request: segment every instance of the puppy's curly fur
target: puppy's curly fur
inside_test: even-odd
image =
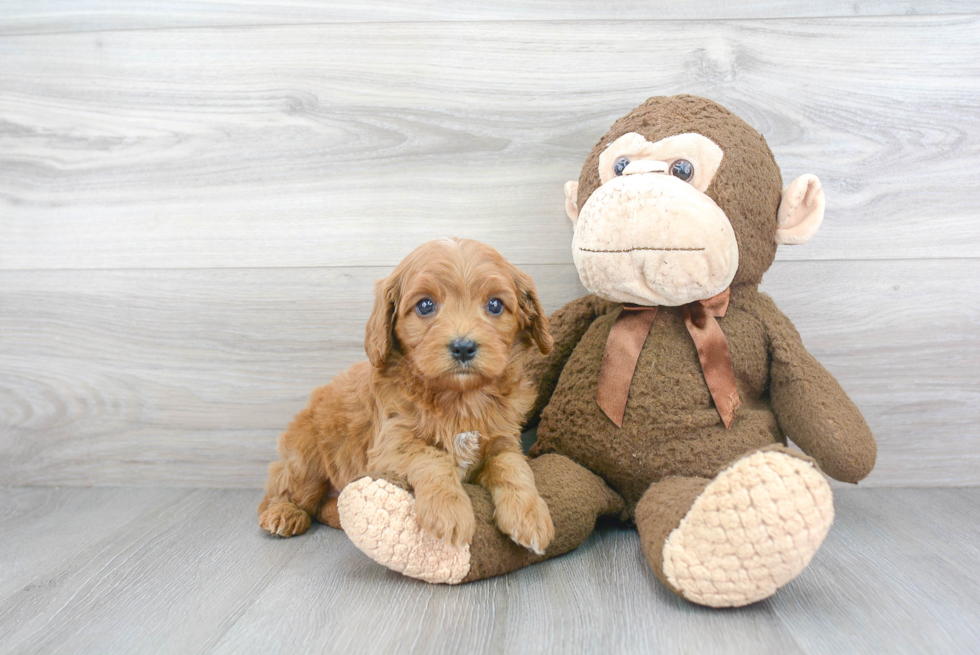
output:
[[[377,283],[375,305],[366,328],[365,348],[370,361],[357,364],[313,392],[310,404],[293,421],[277,443],[280,459],[270,465],[265,497],[259,507],[259,525],[273,534],[285,537],[305,533],[313,518],[340,529],[336,495],[350,482],[372,471],[405,479],[415,492],[417,517],[422,530],[458,546],[471,542],[475,527],[472,505],[461,484],[471,480],[491,491],[497,526],[524,547],[542,553],[555,534],[552,521],[520,446],[520,429],[536,395],[523,374],[523,356],[534,344],[545,354],[553,348],[545,316],[532,280],[488,246],[472,240],[444,239],[422,245],[401,262],[390,276]],[[471,341],[467,355],[460,356],[458,343]]]

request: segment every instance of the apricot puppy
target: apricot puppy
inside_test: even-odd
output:
[[[309,406],[298,414],[278,441],[279,460],[270,465],[265,497],[259,507],[259,525],[272,534],[287,537],[306,532],[313,518],[340,529],[336,495],[350,482],[374,471],[405,480],[414,490],[418,523],[423,530],[458,547],[470,542],[476,527],[471,502],[461,483],[476,482],[491,492],[497,526],[519,544],[541,554],[555,535],[548,508],[537,492],[532,473],[520,446],[520,429],[536,395],[523,374],[523,357],[534,344],[544,354],[553,348],[546,318],[532,280],[490,247],[476,241],[453,238],[424,243],[399,264],[391,275],[377,283],[375,304],[366,328],[365,348],[370,361],[357,364],[313,392]]]

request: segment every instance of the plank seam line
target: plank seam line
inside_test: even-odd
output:
[[[884,19],[906,19],[910,21],[920,19],[977,18],[980,13],[970,12],[955,12],[955,13],[850,15],[753,17],[741,18],[665,18],[602,19],[588,18],[511,20],[416,20],[394,21],[323,21],[280,23],[257,23],[198,25],[177,25],[154,27],[137,27],[4,33],[0,27],[0,39],[80,34],[139,32],[190,30],[267,29],[334,26],[343,27],[355,26],[420,25],[465,25],[561,23],[585,23],[608,24],[637,23],[737,23],[786,21],[854,21]]]
[[[367,264],[308,266],[244,266],[134,267],[29,268],[0,268],[0,275],[7,273],[52,272],[122,272],[152,271],[156,272],[203,271],[250,271],[273,270],[333,270],[390,269],[396,267],[397,261],[389,264]],[[980,257],[956,256],[954,257],[895,257],[838,258],[776,259],[775,264],[833,262],[927,262],[978,261]],[[511,260],[517,267],[573,267],[573,262],[525,262]]]

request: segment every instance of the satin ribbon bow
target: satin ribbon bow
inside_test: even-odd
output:
[[[730,289],[711,298],[690,303],[679,307],[688,331],[696,347],[704,376],[716,408],[726,427],[730,427],[740,403],[733,366],[726,337],[716,319],[725,316],[730,301]],[[625,305],[610,332],[605,349],[598,382],[597,401],[601,409],[618,427],[622,427],[628,395],[640,352],[657,315],[658,307]]]

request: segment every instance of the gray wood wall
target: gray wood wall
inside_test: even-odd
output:
[[[313,2],[7,0],[0,2],[0,484],[261,486],[276,436],[314,388],[360,358],[371,285],[421,241],[452,234],[486,240],[535,277],[550,311],[583,293],[570,259],[571,226],[564,217],[562,184],[576,177],[583,158],[613,120],[650,95],[693,93],[719,100],[765,133],[787,180],[809,171],[821,176],[828,196],[827,220],[810,245],[783,249],[763,285],[799,327],[807,346],[839,379],[865,413],[879,440],[879,461],[868,486],[977,485],[980,481],[980,220],[980,10],[972,1],[715,3],[544,1],[454,4],[376,0]]]

